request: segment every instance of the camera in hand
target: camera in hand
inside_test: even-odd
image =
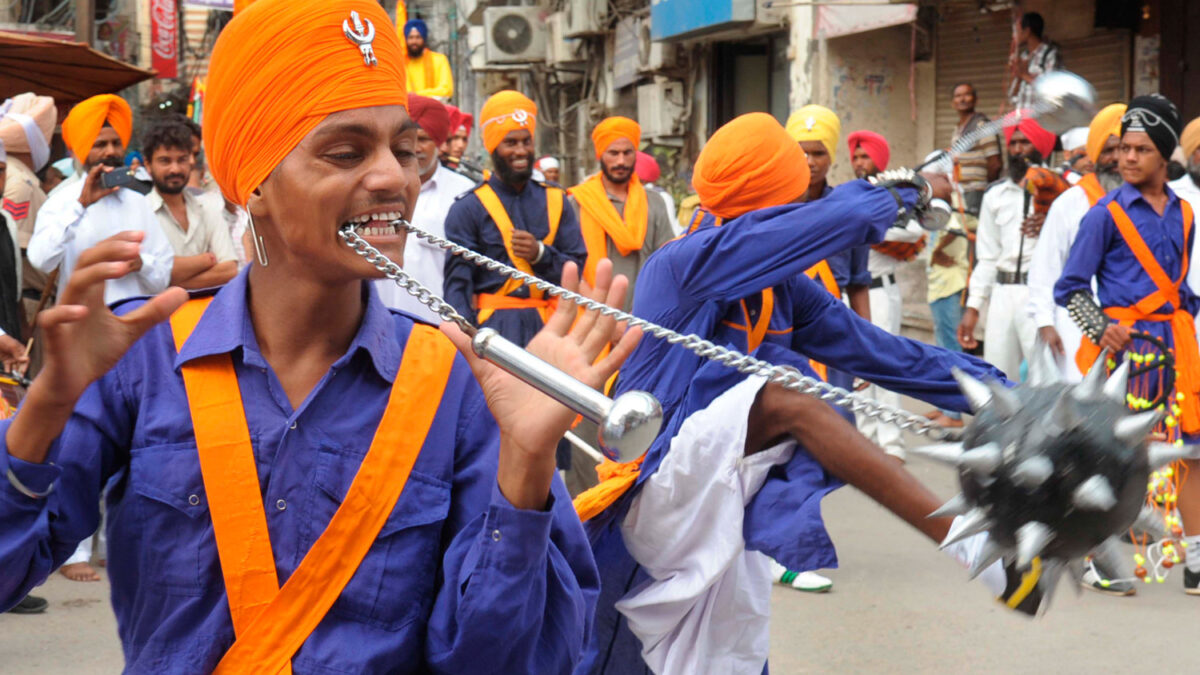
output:
[[[102,186],[106,188],[125,187],[136,191],[144,195],[149,193],[153,188],[153,184],[150,182],[139,180],[128,167],[124,167],[108,172],[102,173],[100,177]]]

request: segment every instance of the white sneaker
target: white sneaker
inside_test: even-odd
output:
[[[832,587],[832,580],[816,573],[811,571],[798,572],[789,570],[772,559],[770,562],[773,578],[776,583],[806,592],[817,593],[829,591]]]

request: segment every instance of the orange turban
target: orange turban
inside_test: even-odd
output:
[[[806,155],[799,145],[770,114],[755,112],[739,116],[717,130],[709,140],[696,161],[692,181],[702,207],[721,218],[732,219],[754,210],[791,203],[807,191],[810,176]]]
[[[128,146],[132,133],[132,110],[128,103],[117,95],[103,94],[86,99],[73,107],[62,123],[62,134],[64,142],[74,155],[82,163],[86,163],[87,158],[102,128],[106,122],[116,131],[124,146]]]
[[[595,127],[592,133],[592,139],[595,149],[596,157],[599,158],[612,143],[619,139],[624,138],[630,140],[636,150],[640,143],[641,130],[639,124],[635,121],[626,117],[614,116],[604,120]]]
[[[402,47],[386,13],[375,0],[257,0],[239,11],[219,36],[210,61],[203,128],[204,144],[212,173],[228,199],[242,206],[276,166],[329,114],[350,109],[407,104],[405,81],[406,50]],[[377,63],[368,66],[362,49],[344,33],[344,27],[357,35],[373,38],[369,45]],[[357,27],[352,12],[362,24]]]
[[[1114,103],[1105,107],[1094,117],[1089,126],[1086,148],[1086,154],[1093,163],[1097,161],[1109,136],[1120,136],[1121,120],[1126,111],[1127,107],[1125,103]]]
[[[493,152],[507,134],[512,131],[527,128],[531,135],[536,131],[537,107],[535,103],[517,91],[503,90],[491,96],[484,104],[480,112],[480,124],[484,147],[489,153]]]

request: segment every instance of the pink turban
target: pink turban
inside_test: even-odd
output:
[[[1004,131],[1006,144],[1010,142],[1015,131],[1020,130],[1040,153],[1044,159],[1048,159],[1053,152],[1057,139],[1056,135],[1045,129],[1033,119],[1027,116],[1027,111],[1018,111],[1009,115],[1018,115],[1019,121],[1014,125],[1006,126]]]
[[[655,158],[651,155],[645,152],[639,151],[636,157],[635,171],[640,179],[643,183],[652,183],[658,180],[661,174],[660,168]]]
[[[858,147],[862,148],[875,164],[877,170],[882,171],[886,170],[890,157],[890,148],[885,138],[876,132],[865,130],[852,132],[848,137],[848,145],[851,156]]]

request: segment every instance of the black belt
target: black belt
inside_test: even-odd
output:
[[[1027,285],[1028,276],[1027,272],[1016,273],[1016,272],[997,271],[996,276],[996,283],[1004,285]]]
[[[888,285],[895,285],[896,283],[895,278],[893,274],[884,274],[877,277],[873,277],[868,287],[871,289],[883,288]]]

